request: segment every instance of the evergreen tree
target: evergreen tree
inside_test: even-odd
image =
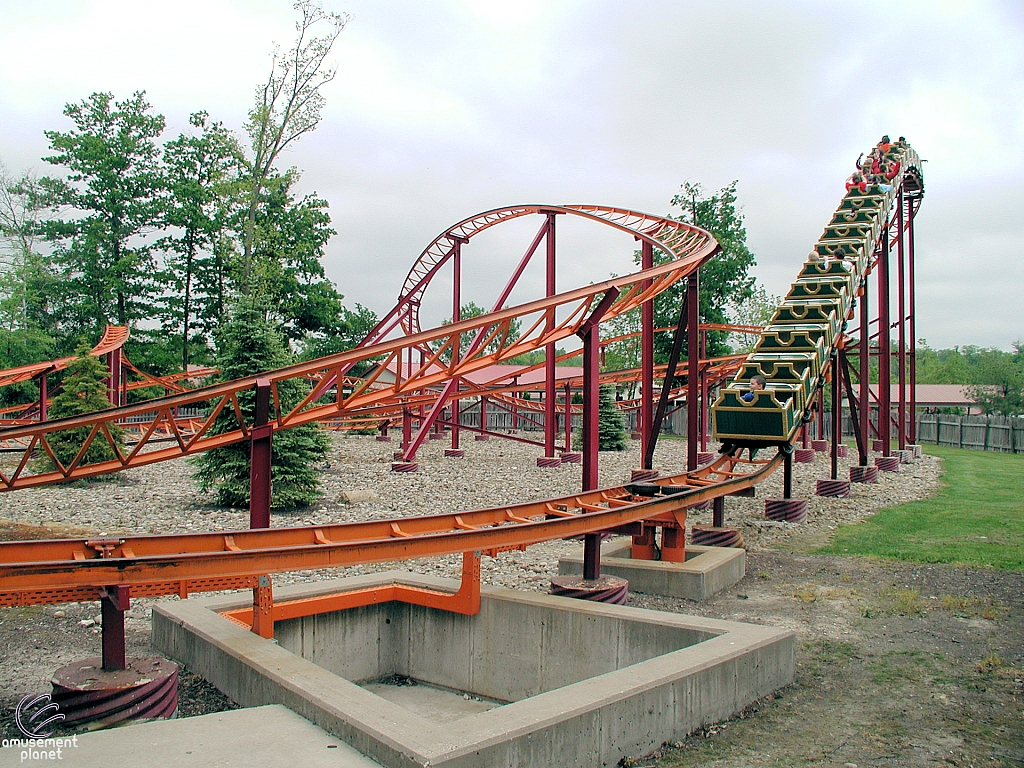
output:
[[[285,366],[294,361],[280,333],[268,319],[265,307],[250,300],[242,300],[218,335],[220,380],[229,381]],[[319,499],[321,483],[317,465],[323,462],[330,448],[330,438],[318,424],[307,424],[274,433],[272,441],[272,487],[271,508],[277,510],[307,506]],[[216,489],[218,503],[224,506],[247,507],[249,503],[250,445],[246,440],[233,445],[208,451],[193,459],[198,470],[194,475],[202,490]],[[282,410],[286,411],[295,406],[309,390],[303,381],[280,382],[277,390]],[[216,434],[238,427],[234,416],[225,409],[215,422],[212,432]],[[255,391],[239,393],[239,405],[244,415],[251,419],[255,409]],[[276,417],[272,401],[270,419]]]
[[[48,416],[52,419],[58,419],[84,415],[111,407],[108,397],[106,380],[108,373],[102,362],[90,353],[90,349],[83,345],[76,350],[76,358],[67,367],[62,384],[62,391],[51,400]],[[55,433],[48,438],[50,448],[62,466],[67,467],[79,453],[92,428],[84,426]],[[101,431],[94,439],[78,465],[87,465],[116,459],[114,449]],[[56,469],[50,457],[43,452],[37,464],[38,470],[42,472]],[[119,450],[123,451],[123,430],[112,425],[109,431]]]
[[[601,385],[599,392],[599,451],[624,451],[627,446],[627,437],[624,427],[622,414],[615,402],[613,385]]]

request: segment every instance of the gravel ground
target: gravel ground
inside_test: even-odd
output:
[[[378,442],[371,436],[334,436],[334,446],[323,474],[324,496],[317,506],[273,517],[273,526],[326,524],[464,511],[571,494],[580,490],[581,464],[552,469],[535,467],[538,448],[510,441],[467,442],[464,459],[445,459],[442,454],[447,441],[430,441],[419,451],[420,472],[404,474],[389,471],[395,444]],[[187,461],[172,461],[128,471],[111,481],[45,487],[0,495],[0,521],[46,527],[57,532],[70,530],[109,534],[166,533],[246,529],[248,510],[215,507],[212,496],[200,493],[191,479],[192,468]],[[854,522],[882,507],[931,495],[937,487],[938,460],[928,455],[894,473],[880,473],[877,484],[854,484],[850,499],[814,497],[815,480],[829,476],[829,459],[821,453],[812,464],[794,464],[794,497],[808,499],[808,521],[802,525],[764,520],[764,499],[781,497],[782,471],[777,472],[757,488],[757,498],[729,498],[726,503],[726,524],[741,529],[749,552],[784,548],[789,538],[825,537],[839,525]],[[557,541],[483,560],[484,583],[546,591],[548,576],[557,572],[558,558],[579,548],[576,543]],[[633,441],[624,453],[600,453],[600,482],[603,487],[623,484],[640,464],[639,441]],[[682,471],[686,462],[686,441],[667,439],[660,441],[654,465],[664,476]],[[273,581],[280,584],[395,567],[393,562],[345,569],[277,575]],[[459,575],[462,556],[408,562],[402,566],[424,573]],[[689,523],[711,525],[711,511],[691,511]],[[351,492],[363,492],[371,499],[350,505],[344,498]],[[856,458],[840,459],[839,477],[845,478]]]
[[[580,488],[580,464],[545,470],[535,466],[538,448],[508,441],[467,442],[465,459],[444,459],[445,441],[427,442],[419,455],[420,473],[396,474],[389,470],[394,444],[377,443],[372,436],[335,436],[328,466],[323,469],[324,495],[319,505],[291,514],[274,514],[272,525],[322,524],[469,510],[571,494]],[[8,528],[8,538],[24,538],[33,531],[38,535],[160,533],[241,529],[247,527],[248,513],[244,510],[218,508],[194,487],[188,462],[174,461],[132,470],[111,481],[73,484],[0,494],[0,535]],[[850,499],[826,499],[813,496],[814,482],[828,473],[828,459],[820,454],[812,464],[795,464],[794,496],[809,499],[808,522],[798,525],[763,520],[764,499],[781,496],[781,471],[757,488],[757,498],[728,498],[725,524],[741,528],[750,553],[779,551],[812,540],[825,541],[836,526],[859,520],[880,507],[928,496],[938,487],[938,460],[927,456],[893,473],[881,473],[878,484],[856,484]],[[47,690],[51,674],[66,663],[99,653],[98,602],[0,610],[0,732],[15,736],[8,714],[22,693]],[[560,556],[580,551],[579,542],[555,541],[483,560],[484,583],[546,592]],[[458,577],[462,556],[275,575],[276,585],[400,567],[424,573]],[[183,716],[228,708],[232,704],[205,682],[183,670],[180,692]],[[149,643],[149,615],[154,599],[134,599],[126,619],[130,656],[155,654]],[[639,443],[634,441],[626,452],[600,454],[600,479],[603,486],[621,485],[639,465]],[[685,465],[686,441],[666,439],[659,444],[656,466],[664,474],[679,472]],[[711,524],[711,511],[691,513],[690,523]],[[344,500],[352,492],[363,492],[370,500],[352,504]],[[848,477],[849,459],[841,460],[840,477]]]

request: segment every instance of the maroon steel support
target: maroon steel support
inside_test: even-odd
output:
[[[897,209],[897,291],[898,329],[898,371],[897,378],[899,390],[898,405],[898,445],[900,450],[905,450],[907,444],[906,423],[907,410],[906,387],[906,339],[905,272],[904,231],[904,215],[905,205],[904,192],[902,184],[898,192]]]
[[[488,419],[488,400],[487,396],[480,396],[480,427],[485,433],[489,430]],[[486,433],[480,437],[486,438]]]
[[[39,421],[44,423],[47,419],[48,394],[47,383],[47,373],[45,370],[39,377],[39,389],[40,393],[39,404]]]
[[[878,436],[882,443],[883,456],[887,457],[891,455],[891,363],[890,324],[890,283],[889,266],[890,246],[888,221],[883,229],[877,265],[878,295],[878,402],[879,406],[878,425]]]
[[[101,600],[102,630],[102,666],[105,671],[114,671],[127,669],[124,613],[129,609],[130,599],[130,587],[125,585],[107,586]]]
[[[724,527],[724,521],[725,517],[724,508],[725,496],[720,496],[713,499],[713,519],[712,523],[713,527],[718,528]]]
[[[564,416],[565,452],[572,452],[571,436],[572,424],[571,397],[571,385],[567,382],[564,387]]]
[[[258,378],[255,387],[255,412],[250,437],[250,528],[270,528],[272,436],[272,427],[269,423],[269,416],[271,392],[271,383],[269,379]]]
[[[848,360],[845,349],[841,349],[839,359],[851,417],[851,422],[860,457],[866,457],[866,437],[861,430],[860,414],[855,396],[850,373]],[[865,463],[859,466],[867,466]]]
[[[916,364],[916,311],[915,265],[914,222],[916,211],[911,205],[908,217],[906,238],[907,252],[908,309],[909,351],[909,370],[910,388],[909,399],[910,421],[908,429],[910,444],[917,444],[917,421]]]
[[[869,375],[870,345],[870,337],[868,287],[868,277],[864,281],[860,297],[860,317],[859,386],[858,402],[860,406],[859,419],[858,440],[859,466],[868,466],[869,461],[870,419]]]
[[[641,310],[641,389],[640,408],[638,416],[642,446],[648,446],[651,440],[653,421],[654,355],[654,310],[653,299],[643,303]],[[653,248],[649,242],[643,240],[641,250],[641,269],[650,269],[653,265]],[[652,469],[651,464],[647,463],[646,451],[642,469]],[[643,291],[649,289],[651,280],[642,282]]]
[[[824,387],[820,387],[818,393],[818,408],[815,417],[817,432],[817,439],[822,440],[824,436]]]
[[[461,245],[468,240],[464,238],[457,238],[451,236],[454,242],[453,249],[453,299],[452,322],[457,324],[461,319]],[[451,450],[458,450],[460,437],[459,430],[459,403],[457,399],[453,406],[451,436]],[[461,344],[455,344],[452,350],[453,361],[457,362],[460,358]]]
[[[698,437],[699,379],[696,373],[699,367],[699,270],[695,270],[687,277],[686,297],[688,317],[687,322],[687,348],[688,352],[687,395],[687,468],[689,472],[697,469],[699,442]]]
[[[440,417],[443,407],[449,398],[458,391],[458,376],[448,381],[434,402],[429,414],[424,413],[422,405],[420,409],[420,418],[417,432],[410,442],[403,445],[404,452],[403,456],[404,462],[412,462],[419,448],[427,438],[430,428],[436,419]],[[498,312],[505,304],[548,230],[548,223],[546,219],[493,306],[491,312]],[[487,336],[485,329],[480,329],[466,354],[471,355],[477,351]],[[517,427],[517,420],[513,418],[513,428]],[[424,359],[421,349],[421,366]]]
[[[789,446],[790,450],[784,453],[783,493],[783,499],[789,499],[793,498],[792,494],[793,478],[793,451],[791,446]]]
[[[700,452],[706,452],[707,448],[707,439],[709,430],[708,423],[708,402],[709,400],[707,388],[707,367],[701,365],[699,375],[700,397],[700,414],[699,418],[700,440]],[[699,354],[701,360],[707,360],[707,332],[702,330],[700,333],[700,343]]]
[[[840,351],[834,350],[831,359],[831,399],[832,403],[831,438],[831,472],[830,476],[832,480],[838,480],[838,447],[841,441],[842,421],[842,405],[841,376],[839,360]]]
[[[107,354],[108,378],[108,399],[112,406],[118,406],[123,405],[123,379],[122,350],[118,348],[111,351]]]
[[[557,428],[555,403],[556,399],[556,372],[555,368],[556,348],[553,342],[545,346],[545,401],[544,406],[545,458],[554,458]],[[556,278],[555,224],[556,214],[550,212],[547,216],[546,256],[546,296],[550,297],[556,294]],[[547,312],[547,329],[553,329],[555,324],[555,310],[550,308]]]
[[[599,418],[600,335],[599,322],[618,297],[619,291],[613,287],[607,292],[577,333],[583,342],[583,448],[582,491],[595,490],[598,486]],[[595,580],[600,576],[600,551],[601,535],[597,533],[585,534],[584,561],[584,579]]]

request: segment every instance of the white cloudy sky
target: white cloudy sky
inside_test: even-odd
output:
[[[773,293],[783,293],[837,202],[854,159],[885,133],[905,136],[926,160],[926,200],[918,219],[918,335],[937,347],[970,344],[1007,348],[1024,335],[1024,3],[994,2],[661,1],[325,0],[328,8],[354,15],[336,48],[339,77],[327,87],[323,123],[285,158],[304,171],[302,186],[328,199],[337,234],[329,246],[325,265],[349,303],[357,301],[382,314],[390,308],[412,260],[441,230],[482,210],[515,203],[596,203],[667,214],[671,196],[687,179],[715,189],[737,178],[758,276]],[[45,129],[67,130],[63,105],[104,90],[123,98],[141,88],[168,123],[168,139],[187,127],[188,113],[202,109],[240,131],[256,83],[266,76],[272,43],[290,43],[294,13],[286,0],[35,0],[0,0],[0,157],[10,169],[47,172]],[[568,224],[560,232],[560,290],[628,270],[632,243]],[[527,243],[526,231],[473,244],[466,256],[470,298],[488,305]],[[425,320],[440,320],[441,307],[427,310]]]

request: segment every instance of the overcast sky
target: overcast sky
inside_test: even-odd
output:
[[[284,159],[304,172],[300,188],[327,198],[337,235],[327,247],[326,270],[347,298],[383,314],[390,309],[411,263],[438,233],[460,220],[494,207],[523,203],[592,203],[669,214],[669,200],[685,180],[716,189],[737,178],[757,275],[771,293],[783,294],[835,208],[855,159],[883,134],[905,135],[926,163],[926,196],[918,221],[918,335],[934,347],[970,344],[1007,348],[1024,334],[1024,2],[759,2],[458,0],[407,2],[384,0],[324,0],[327,8],[354,16],[334,49],[339,75],[327,88],[322,124]],[[187,128],[188,113],[202,109],[240,132],[257,83],[266,77],[272,44],[290,45],[295,14],[286,0],[81,0],[0,0],[0,158],[13,171],[54,172],[39,159],[48,149],[43,130],[69,130],[63,107],[102,90],[122,99],[139,89],[168,121],[167,139]],[[568,224],[559,230],[559,290],[630,271],[631,241]],[[522,228],[470,244],[466,264],[468,299],[490,304],[531,234]],[[424,323],[441,321],[441,299],[424,311]],[[524,290],[541,284],[533,272]]]

